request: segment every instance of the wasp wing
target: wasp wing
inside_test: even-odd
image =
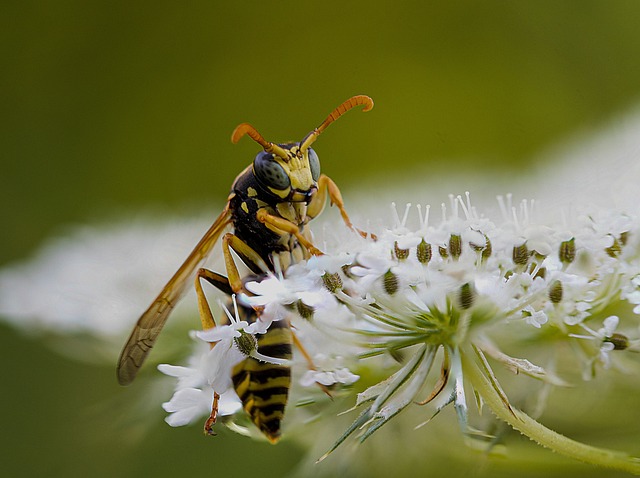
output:
[[[228,202],[226,207],[202,238],[181,266],[172,277],[149,307],[139,319],[121,353],[117,368],[117,377],[120,384],[126,385],[132,382],[154,344],[169,315],[179,300],[183,297],[194,272],[203,262],[209,254],[223,230],[232,222]]]

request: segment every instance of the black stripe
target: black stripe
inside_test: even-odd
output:
[[[278,438],[281,434],[280,427],[281,429],[281,418],[275,418],[268,420],[261,423],[260,428],[261,431],[270,437],[274,438]]]
[[[274,388],[269,388],[262,390],[257,390],[253,391],[254,396],[259,398],[264,401],[270,400],[273,396],[278,395],[283,396],[285,403],[287,398],[289,390],[287,387],[272,387]],[[258,408],[261,408],[260,405],[257,405]]]
[[[273,404],[263,407],[255,407],[255,413],[259,412],[268,417],[276,412],[284,412],[285,406],[284,402],[283,404],[277,403],[278,404]],[[265,420],[265,423],[268,423],[276,419],[279,421],[283,418],[278,416],[274,418]],[[252,411],[252,416],[254,413]]]
[[[281,377],[291,377],[291,372],[290,368],[284,367],[278,368],[273,368],[262,370],[252,373],[250,380],[253,383],[263,384],[269,381],[269,380]],[[235,385],[235,379],[234,382]]]
[[[248,374],[248,372],[244,370],[241,370],[237,373],[232,375],[232,381],[235,389],[245,380]]]
[[[290,358],[292,354],[292,349],[291,344],[284,343],[282,344],[277,344],[260,346],[258,343],[258,351],[262,354],[268,357],[279,358]]]

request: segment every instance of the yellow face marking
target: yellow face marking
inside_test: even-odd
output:
[[[249,210],[247,205],[246,202],[242,202],[241,207],[243,211],[247,214],[249,214]]]
[[[281,165],[289,177],[292,185],[287,189],[287,194],[283,194],[283,191],[274,190],[270,188],[273,192],[281,197],[286,197],[291,189],[302,191],[309,191],[314,184],[308,157],[308,153],[306,150],[300,154],[298,146],[293,146],[288,152],[288,158],[284,159],[274,155],[273,159]]]
[[[258,195],[258,194],[257,190],[251,187],[248,187],[247,191],[247,195],[252,198]]]

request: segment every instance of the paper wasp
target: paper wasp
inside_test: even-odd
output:
[[[236,144],[242,136],[247,135],[264,148],[236,178],[224,209],[178,270],[139,319],[121,353],[117,368],[119,384],[126,385],[132,382],[154,344],[171,311],[186,292],[189,283],[194,276],[203,328],[213,328],[215,324],[202,290],[201,279],[205,280],[228,294],[243,292],[243,282],[231,251],[235,253],[252,272],[259,275],[274,271],[275,260],[285,269],[288,265],[322,253],[312,243],[307,223],[321,213],[328,198],[339,210],[345,225],[363,235],[365,233],[354,228],[345,210],[339,189],[329,177],[321,174],[318,156],[311,146],[320,134],[333,122],[353,107],[363,105],[363,112],[373,109],[373,101],[368,96],[358,95],[350,98],[333,110],[322,123],[299,142],[277,144],[266,141],[251,124],[242,123],[232,132],[231,141]],[[234,368],[234,386],[248,414],[270,441],[277,441],[290,383],[290,368],[263,363],[249,357]],[[289,358],[294,337],[288,324],[276,322],[258,342],[258,347],[275,345],[269,353],[275,357]],[[200,267],[221,235],[229,226],[234,230],[222,235],[222,247],[227,277]],[[216,395],[210,421],[215,421]],[[244,313],[255,314],[260,312],[246,309]]]

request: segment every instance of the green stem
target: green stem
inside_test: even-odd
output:
[[[556,452],[583,462],[640,475],[640,459],[622,452],[590,446],[570,439],[544,426],[523,412],[504,403],[497,391],[475,361],[466,354],[463,354],[463,368],[465,376],[496,416],[507,423],[512,427],[539,444]]]

